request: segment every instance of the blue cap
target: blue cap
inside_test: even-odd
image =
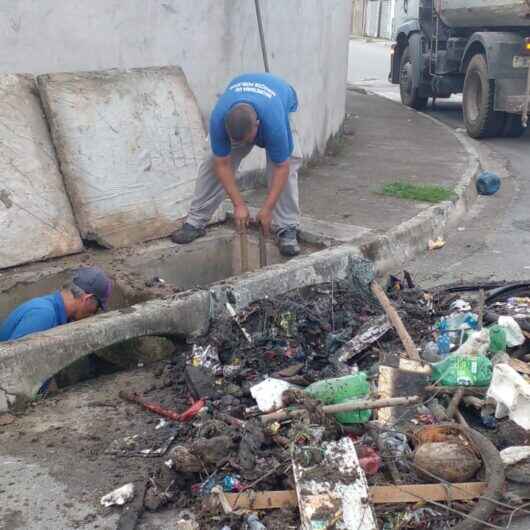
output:
[[[108,307],[108,303],[112,290],[112,281],[99,267],[84,267],[76,270],[72,282],[87,293],[95,296],[99,306],[102,310],[106,311]]]

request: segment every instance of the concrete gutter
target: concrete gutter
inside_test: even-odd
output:
[[[427,249],[428,241],[444,235],[448,228],[466,213],[476,198],[475,179],[480,170],[479,156],[467,138],[430,117],[448,132],[456,136],[468,153],[467,169],[455,190],[456,199],[432,206],[383,235],[363,234],[352,234],[352,242],[336,241],[335,246],[251,273],[244,274],[210,286],[209,290],[189,291],[170,298],[152,300],[28,337],[22,340],[0,344],[0,412],[20,406],[34,397],[41,383],[69,364],[96,350],[137,337],[149,335],[197,335],[205,332],[211,319],[226,312],[224,304],[228,298],[234,299],[238,310],[258,300],[279,295],[293,289],[347,277],[353,259],[365,256],[373,261],[377,271],[381,274],[399,266]]]

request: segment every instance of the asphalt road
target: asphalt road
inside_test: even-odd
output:
[[[467,215],[445,237],[447,244],[443,249],[420,257],[405,266],[425,285],[463,280],[488,279],[530,279],[530,137],[528,133],[520,139],[491,139],[473,143],[481,155],[483,168],[498,173],[502,180],[501,191],[492,197],[480,197]],[[399,102],[399,91],[397,86],[388,84],[389,47],[386,43],[351,40],[348,81],[391,99]],[[426,112],[453,128],[463,128],[460,96],[447,101],[438,100],[435,107],[429,106]],[[436,152],[435,144],[432,152]]]

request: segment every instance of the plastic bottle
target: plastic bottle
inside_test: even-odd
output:
[[[459,355],[454,354],[449,356],[441,362],[432,364],[432,372],[431,376],[433,381],[444,386],[475,386],[484,387],[490,384],[493,370],[491,361],[486,357],[482,355],[475,356]]]
[[[493,353],[505,352],[507,344],[506,337],[506,332],[504,328],[498,325],[494,325],[489,328],[490,342],[490,352]]]
[[[484,195],[492,195],[496,193],[500,188],[501,184],[500,178],[496,174],[489,172],[482,172],[477,179],[476,184],[476,188],[479,194]]]
[[[357,373],[338,378],[327,379],[313,383],[305,389],[305,393],[327,405],[343,403],[366,397],[369,392],[369,385],[367,381],[366,373],[362,372]],[[370,419],[371,415],[371,411],[367,410],[361,411],[353,411],[337,413],[335,416],[338,421],[345,424],[358,423],[364,423]]]
[[[424,360],[430,363],[442,361],[442,358],[440,354],[440,350],[437,342],[431,341],[424,346],[421,356]]]
[[[443,357],[447,356],[451,350],[451,341],[450,337],[448,333],[444,333],[439,335],[436,341],[436,345],[438,350],[438,354]]]

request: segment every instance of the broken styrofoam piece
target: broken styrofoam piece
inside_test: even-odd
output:
[[[284,406],[283,397],[284,391],[291,389],[298,389],[300,388],[280,379],[268,378],[258,384],[253,386],[250,390],[252,397],[256,400],[259,410],[265,413],[272,412],[281,408]]]
[[[507,416],[524,429],[530,429],[530,384],[515,370],[510,366],[506,364],[497,364],[494,368],[491,382],[486,395],[496,400],[497,404],[495,415],[498,419]]]
[[[115,505],[120,506],[124,505],[131,500],[134,496],[135,491],[135,487],[133,483],[129,483],[114,490],[108,494],[102,497],[100,501],[101,505],[108,507]]]
[[[295,455],[293,459],[293,469],[300,513],[302,530],[313,530],[327,528],[332,526],[338,530],[377,530],[377,523],[372,507],[368,501],[368,486],[365,474],[359,462],[355,447],[350,438],[342,438],[341,440],[322,444],[323,456],[322,460],[314,465],[301,462]]]
[[[530,446],[512,446],[500,451],[500,456],[502,461],[505,466],[513,465],[530,458]]]
[[[508,316],[500,316],[498,320],[498,325],[502,327],[505,331],[506,335],[506,345],[509,347],[514,347],[522,345],[525,341],[525,338],[519,325],[516,320],[512,317]]]

